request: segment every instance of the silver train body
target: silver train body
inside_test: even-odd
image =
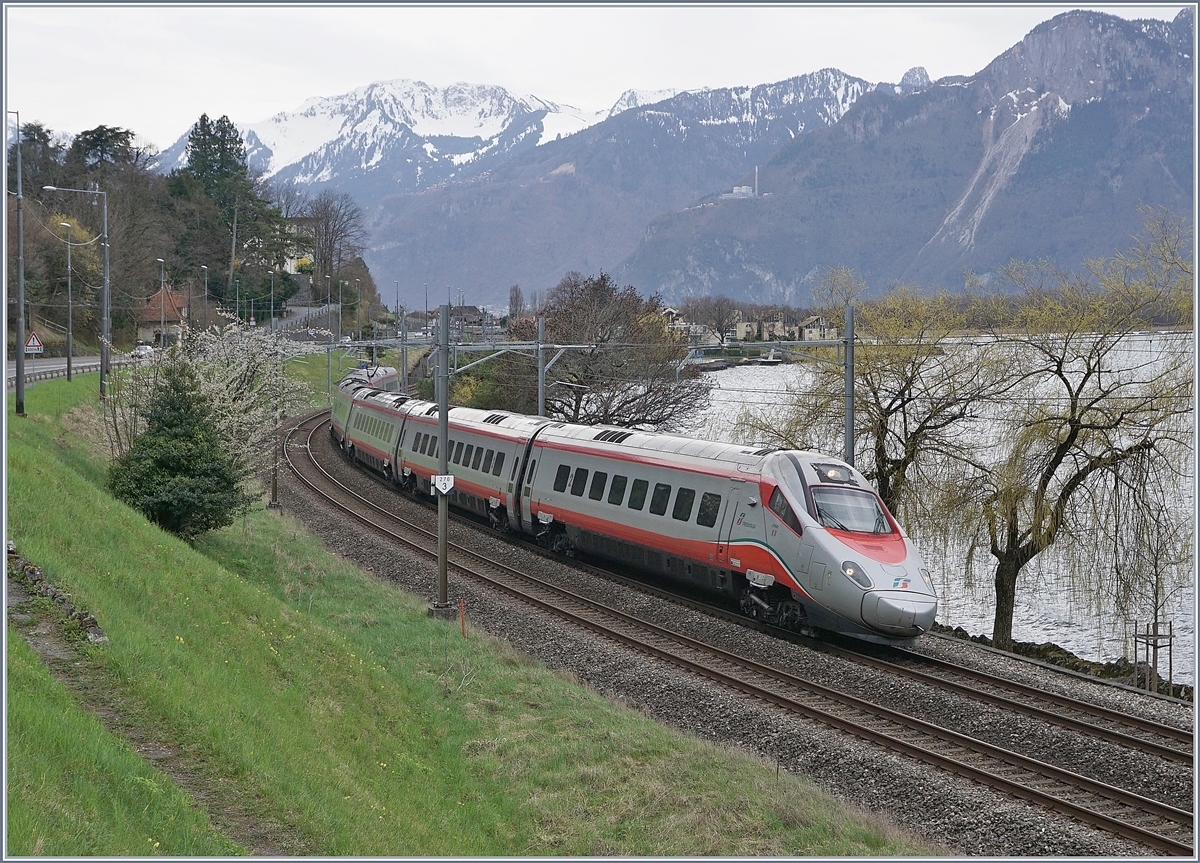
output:
[[[839,459],[811,452],[764,449],[619,428],[572,425],[537,417],[451,406],[449,410],[448,470],[456,477],[450,504],[486,518],[495,528],[527,535],[546,547],[567,554],[584,552],[735,599],[746,614],[799,630],[823,630],[880,643],[909,645],[934,622],[938,603],[930,576],[916,549],[860,473]],[[438,405],[379,388],[359,376],[343,379],[335,396],[331,433],[349,457],[410,491],[429,494],[437,466]]]

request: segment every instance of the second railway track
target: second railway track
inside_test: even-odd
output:
[[[1166,853],[1192,854],[1192,813],[1001,748],[738,655],[669,630],[492,561],[466,548],[450,545],[450,564],[459,572],[606,637],[747,694],[906,755]],[[310,446],[313,436],[325,421],[315,414],[289,431],[284,449],[289,467],[311,490],[373,530],[428,556],[433,535],[376,505],[336,480],[320,465]],[[910,668],[907,672],[940,681],[938,675]]]

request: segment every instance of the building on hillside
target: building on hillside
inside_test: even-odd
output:
[[[187,325],[190,300],[188,292],[164,287],[149,298],[145,307],[138,320],[137,336],[139,343],[152,344],[161,348],[176,342],[180,339]]]

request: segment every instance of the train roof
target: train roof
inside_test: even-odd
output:
[[[393,367],[382,366],[348,369],[339,380],[338,386],[352,382],[356,382],[376,386],[384,380],[393,378],[398,376],[397,369]]]
[[[539,435],[539,441],[548,443],[553,441],[570,442],[576,445],[585,443],[602,450],[613,452],[634,450],[683,456],[708,461],[717,461],[752,471],[761,466],[766,456],[779,448],[758,448],[656,432],[642,431],[613,426],[590,426],[557,423],[550,426]]]
[[[758,473],[772,455],[784,451],[777,447],[757,447],[605,425],[593,426],[566,423],[505,411],[493,411],[450,405],[449,416],[456,424],[485,430],[507,432],[524,438],[541,429],[537,440],[551,445],[558,443],[612,453],[633,451],[678,456],[703,462],[717,462],[744,473]],[[379,390],[357,391],[354,398],[379,406],[401,411],[413,417],[437,418],[438,403]],[[787,450],[807,461],[840,462],[837,458],[814,452]]]

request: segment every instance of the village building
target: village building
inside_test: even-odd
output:
[[[175,290],[164,286],[147,300],[147,304],[138,320],[137,338],[139,343],[153,345],[160,348],[178,342],[187,326],[190,297],[187,291]]]

